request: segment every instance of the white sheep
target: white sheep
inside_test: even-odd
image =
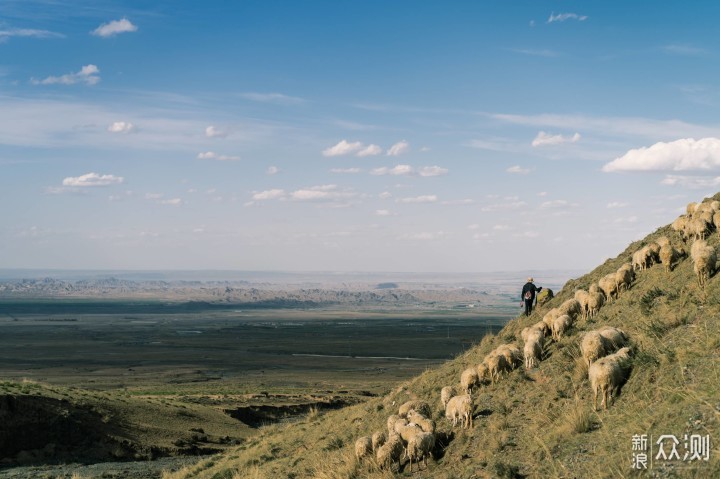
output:
[[[402,440],[398,434],[393,432],[389,436],[387,441],[383,445],[379,447],[376,453],[376,459],[380,469],[391,469],[393,464],[397,463],[399,465],[404,449],[404,446]]]
[[[409,411],[414,410],[419,412],[424,415],[429,416],[431,415],[432,411],[431,407],[425,401],[417,400],[410,400],[401,405],[399,409],[398,415],[401,417],[406,417]]]
[[[559,316],[566,315],[570,316],[573,321],[577,316],[581,314],[581,306],[579,302],[575,299],[571,298],[562,303],[558,308],[559,312]]]
[[[462,421],[462,427],[469,428],[473,426],[473,404],[471,395],[467,394],[466,395],[454,396],[448,402],[446,409],[446,418],[452,422],[454,428],[457,425],[458,420]]]
[[[482,363],[481,363],[476,366],[476,370],[478,375],[478,379],[481,384],[489,378],[489,370],[486,364]]]
[[[493,384],[500,379],[500,375],[505,372],[510,372],[510,365],[504,355],[498,354],[492,354],[492,353],[485,357],[484,362],[488,368],[490,379]]]
[[[597,287],[596,287],[594,291],[592,286],[598,286],[593,284],[590,289],[588,303],[588,316],[592,318],[598,313],[600,308],[604,305],[605,297],[603,293],[599,291]]]
[[[675,231],[679,233],[684,237],[689,219],[689,216],[682,215],[675,219],[671,225],[671,228]]]
[[[400,436],[404,443],[406,443],[415,435],[423,431],[417,424],[413,423],[407,423],[397,422],[395,425],[395,432]]]
[[[608,340],[597,331],[588,331],[583,337],[580,347],[584,360],[588,367],[595,361],[607,355],[610,350],[611,346]]]
[[[423,432],[416,435],[409,440],[406,449],[406,454],[409,460],[410,470],[412,474],[413,465],[413,461],[418,464],[418,472],[420,469],[420,461],[424,461],[425,466],[427,469],[427,457],[431,455],[432,450],[435,445],[435,437],[433,433],[427,432]]]
[[[566,314],[556,318],[553,324],[552,331],[552,338],[557,342],[569,328],[572,327],[573,322],[572,317]]]
[[[460,380],[462,389],[468,394],[472,394],[474,386],[479,385],[480,381],[476,367],[471,367],[464,370],[461,374],[461,378]]]
[[[713,214],[713,223],[717,230],[719,236],[720,234],[720,211],[718,211]]]
[[[371,436],[372,450],[377,453],[377,449],[381,446],[387,441],[387,437],[384,431],[377,431]]]
[[[387,425],[388,433],[391,434],[395,431],[395,426],[396,422],[405,420],[397,415],[390,415],[387,420]]]
[[[517,346],[509,344],[504,344],[499,346],[494,350],[494,354],[504,356],[510,370],[514,369],[523,363],[523,354]]]
[[[609,341],[613,348],[607,352],[610,352],[622,347],[626,344],[628,338],[625,332],[618,328],[610,326],[606,326],[597,331],[600,335]]]
[[[613,298],[617,291],[617,288],[615,280],[615,273],[611,273],[601,278],[598,282],[599,289],[604,293],[607,303],[611,302]]]
[[[578,289],[580,290],[575,291],[574,297],[578,302],[580,304],[582,317],[586,319],[588,311],[589,293],[582,289]]]
[[[666,243],[661,246],[659,256],[660,256],[660,260],[663,265],[666,272],[671,272],[673,263],[679,255],[679,254],[675,249],[670,243]]]
[[[542,321],[546,324],[548,328],[551,328],[555,318],[561,315],[561,311],[557,308],[553,308],[547,312],[543,317]]]
[[[524,347],[525,369],[531,369],[538,366],[540,360],[542,355],[544,336],[539,329],[533,329],[527,336]]]
[[[634,271],[632,265],[629,263],[625,263],[619,268],[615,274],[616,287],[619,295],[621,291],[629,289],[630,285],[634,279]],[[658,249],[659,252],[659,246]]]
[[[436,425],[433,420],[428,418],[415,410],[411,410],[408,414],[408,418],[410,422],[416,424],[421,429],[426,432],[434,433]]]
[[[356,459],[360,462],[366,457],[370,456],[373,453],[372,440],[370,436],[363,436],[356,440],[355,445],[355,451]]]
[[[696,240],[703,240],[708,232],[709,227],[708,222],[704,219],[700,217],[694,217],[689,220],[686,231],[688,232],[687,236],[692,238]]]
[[[446,386],[441,389],[441,402],[443,407],[443,411],[446,407],[447,403],[451,397],[457,394],[455,387],[451,386]]]
[[[699,285],[704,288],[709,278],[715,273],[717,257],[715,248],[707,244],[705,240],[700,239],[695,241],[691,248],[691,256],[694,263],[694,271],[697,276]]]
[[[646,269],[652,265],[652,252],[649,246],[645,246],[637,251],[632,255],[632,266],[633,270],[638,270],[642,271]]]
[[[630,358],[632,353],[629,347],[624,347],[615,353],[599,359],[590,365],[588,374],[593,392],[593,407],[597,411],[597,398],[598,394],[602,394],[602,400],[601,404],[607,410],[611,398],[619,389],[626,380],[630,369]]]
[[[525,328],[521,332],[521,337],[524,342],[527,342],[529,334],[534,330],[539,330],[544,338],[550,331],[548,325],[544,321],[540,321],[535,324]]]

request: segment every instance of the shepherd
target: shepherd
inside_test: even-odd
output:
[[[542,289],[542,287],[536,287],[533,283],[534,279],[532,277],[528,277],[527,282],[522,288],[521,299],[521,308],[524,302],[525,312],[526,316],[529,316],[532,312],[533,304],[536,299],[536,293],[539,293]]]

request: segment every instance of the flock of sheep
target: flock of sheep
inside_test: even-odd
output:
[[[454,428],[460,423],[463,428],[473,428],[473,393],[480,385],[499,381],[503,375],[523,365],[528,370],[537,367],[542,359],[546,340],[559,341],[573,326],[576,321],[594,317],[603,305],[617,299],[621,293],[629,289],[635,279],[635,274],[661,263],[668,272],[672,270],[674,263],[686,256],[684,246],[675,247],[666,236],[634,252],[631,263],[624,263],[616,272],[608,274],[589,286],[588,290],[577,289],[573,298],[548,311],[539,322],[523,329],[520,334],[524,344],[522,351],[515,344],[502,344],[489,353],[479,365],[465,369],[461,374],[459,386],[442,387],[440,399],[446,416]],[[410,472],[414,461],[418,466],[422,459],[427,467],[427,459],[435,445],[435,423],[430,419],[432,410],[426,402],[414,400],[401,405],[398,415],[390,416],[387,421],[388,433],[380,432],[358,439],[355,446],[356,457],[360,461],[374,453],[379,467],[388,468],[401,460],[403,453],[410,460]],[[627,379],[630,371],[633,351],[628,345],[628,335],[619,328],[606,326],[599,329],[588,331],[581,337],[580,348],[584,362],[588,367],[588,377],[593,393],[593,409],[598,410],[597,399],[601,396],[600,406],[607,409],[612,398]],[[720,235],[720,201],[709,201],[702,203],[689,203],[686,213],[672,223],[672,229],[679,233],[683,243],[693,239],[690,252],[699,284],[704,288],[708,280],[716,272],[717,252],[704,238],[715,228]]]

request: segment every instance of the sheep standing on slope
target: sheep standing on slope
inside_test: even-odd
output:
[[[397,463],[399,465],[404,449],[403,442],[399,435],[393,432],[389,436],[387,442],[377,449],[376,458],[379,468],[381,469],[391,469],[393,464]]]
[[[434,420],[430,419],[418,412],[413,410],[408,413],[408,420],[412,423],[417,425],[422,431],[427,432],[434,433],[436,426]]]
[[[363,436],[356,440],[355,447],[355,451],[356,459],[360,462],[366,457],[370,456],[373,452],[372,441],[371,437],[367,436]]]
[[[475,386],[479,385],[480,381],[476,367],[471,367],[464,370],[461,374],[461,386],[466,394],[472,394],[473,390]]]
[[[556,318],[553,324],[552,331],[552,340],[558,341],[569,328],[572,327],[573,321],[571,317],[567,314]]]
[[[593,407],[597,411],[597,397],[600,393],[602,397],[601,405],[607,410],[610,401],[627,379],[630,369],[630,363],[631,351],[629,347],[624,347],[615,353],[599,359],[590,365],[588,374],[593,392]]]
[[[446,386],[442,388],[441,393],[441,402],[443,407],[443,411],[445,409],[450,398],[456,395],[456,389],[452,386]]]
[[[660,260],[663,265],[666,272],[671,272],[673,263],[681,254],[668,242],[661,246],[659,256],[660,256]]]
[[[716,211],[713,215],[713,223],[715,226],[719,236],[720,234],[720,211]]]
[[[543,332],[538,328],[531,328],[529,332],[524,336],[525,342],[524,349],[525,369],[528,370],[538,366],[540,360],[542,355],[544,336]]]
[[[617,291],[617,286],[615,280],[615,273],[611,273],[601,278],[598,282],[599,289],[604,293],[607,303],[611,302],[613,298]]]
[[[694,265],[694,270],[697,276],[699,285],[704,288],[709,278],[715,273],[717,258],[715,248],[707,244],[705,240],[700,239],[695,241],[691,248],[691,255]]]
[[[610,342],[612,349],[607,352],[610,352],[616,350],[622,347],[626,344],[628,338],[625,332],[618,328],[610,326],[606,326],[598,330],[599,334]]]
[[[473,408],[472,397],[468,394],[465,395],[457,396],[452,397],[448,402],[446,409],[446,418],[452,422],[454,428],[456,426],[458,421],[462,421],[462,428],[470,428],[473,424]]]
[[[589,293],[582,289],[580,289],[574,292],[574,297],[579,303],[581,308],[581,312],[583,319],[587,318],[588,311]]]
[[[409,460],[410,472],[412,473],[413,460],[418,464],[418,472],[420,469],[420,461],[424,460],[425,467],[427,468],[427,459],[435,445],[435,437],[433,433],[427,432],[422,432],[412,437],[408,442],[406,450],[406,454]]]
[[[561,315],[559,308],[553,308],[547,312],[543,317],[542,321],[546,324],[549,329],[551,328],[555,318]]]
[[[596,283],[592,283],[589,289],[588,308],[588,317],[592,318],[598,313],[600,308],[604,305],[605,297],[603,293],[599,289],[598,285]]]
[[[491,353],[482,361],[487,365],[492,384],[499,380],[502,373],[510,371],[510,365],[507,360],[505,356],[501,354],[495,354]]]
[[[410,400],[401,405],[399,409],[398,415],[401,417],[406,417],[408,413],[412,410],[419,412],[424,415],[429,416],[431,415],[432,411],[431,407],[425,401],[417,400]]]
[[[619,268],[615,274],[616,287],[619,295],[620,292],[629,289],[630,285],[634,279],[634,271],[632,265],[629,263],[625,263]],[[658,251],[660,249],[658,246]]]
[[[580,303],[575,299],[571,298],[562,303],[558,308],[559,312],[559,316],[566,315],[570,316],[571,320],[575,320],[582,312]]]
[[[516,369],[519,365],[523,363],[523,355],[517,346],[510,344],[503,344],[496,348],[494,352],[496,354],[504,356],[508,365],[510,370]]]
[[[598,331],[588,331],[583,337],[581,344],[581,350],[584,360],[588,367],[595,361],[607,355],[607,354],[611,347],[611,345],[608,340],[601,335]]]

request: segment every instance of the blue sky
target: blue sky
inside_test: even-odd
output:
[[[563,1],[475,2],[362,1],[152,2],[4,0],[0,5],[0,200],[4,206],[0,226],[0,268],[303,270],[308,271],[479,271],[590,268],[677,216],[687,204],[720,188],[720,126],[716,113],[720,98],[716,1],[691,4]]]

